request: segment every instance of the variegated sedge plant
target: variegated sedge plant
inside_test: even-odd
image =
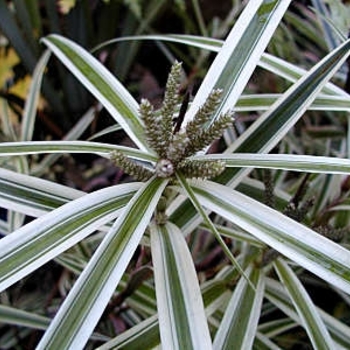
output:
[[[308,72],[269,56],[262,57],[265,48],[288,6],[290,1],[254,1],[249,2],[224,42],[189,36],[174,38],[181,42],[217,51],[217,55],[187,111],[179,100],[178,87],[180,65],[175,63],[170,74],[162,107],[155,112],[146,99],[139,105],[120,82],[97,60],[78,45],[58,35],[50,35],[42,41],[68,68],[110,113],[135,143],[135,148],[89,141],[13,142],[0,144],[0,156],[5,157],[42,153],[93,153],[107,157],[140,181],[116,185],[87,194],[33,176],[0,168],[0,205],[9,210],[27,214],[36,218],[0,240],[0,289],[4,291],[53,258],[78,276],[53,320],[7,305],[0,305],[0,315],[3,321],[46,330],[37,349],[79,349],[101,341],[100,349],[136,348],[151,349],[160,345],[165,349],[281,349],[278,342],[285,330],[301,325],[314,349],[350,348],[349,326],[314,305],[299,277],[300,270],[308,270],[341,293],[350,294],[350,254],[347,248],[321,235],[295,220],[299,208],[289,209],[300,201],[279,189],[275,194],[288,210],[288,215],[263,204],[260,185],[246,179],[251,168],[267,168],[326,174],[348,174],[350,169],[349,159],[282,154],[268,154],[321,95],[336,111],[341,108],[337,101],[347,102],[349,95],[328,81],[349,56],[350,41],[344,41]],[[278,97],[257,120],[236,139],[229,141],[223,154],[206,154],[202,151],[232,123],[232,114],[253,71],[258,64],[291,81],[291,87]],[[184,237],[196,236],[201,228],[212,232],[232,264],[226,264],[211,278],[199,282],[190,250]],[[107,328],[96,326],[110,300],[130,289],[134,292],[128,296],[128,320],[133,324],[126,332],[115,336],[101,332]],[[133,255],[140,243],[149,246],[152,254],[153,280],[138,279],[143,270],[132,273],[126,271]],[[270,322],[260,318],[265,309],[281,310],[287,315]],[[238,247],[234,255],[222,238],[223,234]],[[26,103],[31,106],[38,91],[34,83],[34,91]],[[28,107],[28,126],[34,116]],[[89,244],[99,247],[92,253],[88,251]],[[209,215],[212,211],[217,215],[214,223]]]

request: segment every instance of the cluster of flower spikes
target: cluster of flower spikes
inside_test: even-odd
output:
[[[137,180],[142,181],[147,180],[154,175],[164,178],[172,177],[176,171],[180,171],[186,178],[211,178],[220,174],[225,168],[225,162],[217,160],[199,161],[188,158],[202,150],[216,139],[220,137],[225,129],[232,124],[233,119],[232,112],[223,113],[214,121],[209,125],[212,116],[221,101],[221,90],[217,89],[212,91],[205,102],[196,113],[193,119],[186,126],[182,131],[174,121],[174,116],[180,101],[179,91],[180,85],[181,67],[181,63],[175,62],[172,67],[167,81],[164,99],[161,108],[156,111],[148,100],[142,99],[140,106],[140,114],[145,126],[145,133],[147,144],[158,154],[158,162],[153,170],[148,169],[137,163],[129,159],[119,151],[112,151],[111,158],[114,163]]]

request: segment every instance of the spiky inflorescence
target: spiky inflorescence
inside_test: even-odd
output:
[[[110,157],[114,164],[122,169],[126,173],[133,177],[134,177],[135,180],[140,181],[147,181],[153,174],[151,171],[134,162],[129,159],[121,152],[117,150],[111,152]]]
[[[158,153],[162,150],[161,146],[163,138],[161,133],[158,132],[158,129],[154,128],[154,125],[156,125],[157,121],[156,115],[155,115],[153,107],[150,102],[146,99],[142,99],[140,105],[140,115],[145,125],[145,132],[146,140],[150,147]]]
[[[218,119],[214,121],[212,125],[205,129],[198,130],[197,133],[187,133],[188,138],[189,140],[186,149],[186,155],[189,156],[194,154],[210,144],[211,142],[220,137],[225,129],[230,126],[233,120],[232,112],[231,111],[224,114],[220,115]]]
[[[181,63],[175,62],[172,67],[166,85],[165,94],[162,106],[159,111],[155,113],[152,106],[148,100],[142,99],[140,106],[140,114],[145,124],[145,129],[146,139],[150,147],[156,151],[160,158],[167,158],[167,151],[170,145],[172,138],[172,126],[173,116],[178,103],[179,103],[179,92],[181,69]]]
[[[214,89],[209,95],[207,99],[203,105],[199,109],[192,120],[187,124],[186,129],[186,133],[194,135],[207,126],[205,124],[209,121],[211,116],[219,105],[221,101],[222,89]]]
[[[187,134],[182,132],[180,132],[173,135],[172,139],[167,151],[167,158],[171,160],[174,164],[176,166],[179,162],[185,158],[186,154],[185,154],[187,147],[188,141]]]
[[[210,178],[219,175],[225,168],[225,163],[221,161],[198,161],[188,160],[187,158],[199,151],[221,136],[222,132],[232,123],[233,119],[232,112],[228,112],[219,116],[216,120],[212,122],[212,117],[221,102],[220,98],[222,93],[220,89],[213,90],[208,96],[207,100],[184,129],[181,129],[181,125],[188,103],[189,95],[185,96],[184,101],[180,110],[177,124],[173,128],[173,118],[179,102],[179,84],[181,72],[181,63],[175,62],[172,67],[167,81],[165,94],[163,103],[161,108],[155,112],[150,102],[144,98],[140,105],[140,114],[145,126],[145,134],[147,143],[159,156],[153,172],[130,160],[119,152],[113,152],[112,158],[116,164],[125,170],[125,171],[139,180],[147,179],[154,174],[159,177],[168,178],[173,176],[176,170],[180,170],[186,177],[195,178]]]
[[[179,169],[185,177],[192,178],[212,178],[217,176],[221,174],[225,169],[225,162],[218,160],[203,161],[189,160],[185,160],[179,164]]]
[[[182,64],[176,61],[172,66],[170,73],[167,80],[165,93],[164,98],[162,105],[160,109],[160,115],[161,117],[158,124],[155,125],[163,135],[163,139],[166,145],[165,148],[167,149],[170,145],[172,133],[173,117],[176,109],[179,102],[179,97],[180,81]],[[163,154],[160,154],[161,158],[166,155],[166,150],[164,150]]]
[[[179,102],[179,94],[180,82],[182,63],[175,61],[171,68],[171,70],[167,80],[164,98],[161,109],[161,113],[163,116],[165,124],[172,126],[173,115],[175,111],[176,107]]]

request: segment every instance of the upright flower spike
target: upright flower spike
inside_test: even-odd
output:
[[[145,125],[145,134],[147,142],[151,148],[155,150],[158,154],[158,146],[161,142],[161,137],[156,131],[154,128],[155,120],[155,114],[153,108],[153,107],[150,102],[146,99],[142,99],[140,104],[140,108],[139,109],[140,115]]]
[[[214,89],[209,95],[207,99],[203,105],[199,109],[192,120],[187,124],[186,129],[187,134],[191,135],[195,135],[201,130],[206,127],[206,124],[220,103],[221,101],[222,89]]]
[[[179,102],[179,93],[181,72],[182,64],[176,61],[171,68],[171,70],[167,80],[165,91],[164,99],[162,105],[160,109],[160,118],[158,119],[158,123],[153,126],[158,129],[160,134],[162,134],[164,145],[159,155],[163,158],[166,157],[167,150],[170,144],[172,136],[173,121],[173,117],[177,106]]]
[[[169,146],[167,152],[167,159],[171,159],[175,166],[186,156],[186,152],[188,141],[187,134],[183,132],[179,132],[172,136],[172,141]]]
[[[185,160],[179,165],[179,169],[185,177],[190,178],[209,178],[207,179],[213,178],[221,174],[225,169],[225,162],[218,160],[213,160],[204,162],[200,161],[190,160]]]
[[[164,100],[161,108],[156,113],[148,100],[142,99],[140,106],[140,114],[145,126],[145,133],[146,139],[149,145],[158,155],[158,159],[155,165],[153,172],[130,160],[119,152],[112,153],[112,158],[116,164],[124,169],[125,171],[139,180],[148,178],[153,175],[163,178],[169,178],[174,177],[177,170],[181,171],[187,178],[211,178],[220,174],[225,168],[225,163],[221,161],[195,161],[188,158],[208,145],[222,135],[223,130],[231,124],[233,120],[232,113],[228,112],[222,115],[210,124],[212,114],[214,113],[220,103],[221,91],[220,89],[213,90],[208,96],[207,100],[195,115],[193,121],[189,122],[185,128],[181,129],[181,117],[186,111],[189,96],[186,96],[181,108],[179,117],[180,122],[173,127],[173,118],[179,102],[179,85],[181,70],[181,63],[175,62],[171,69],[167,82]]]
[[[111,152],[110,157],[111,159],[115,164],[117,166],[124,170],[124,172],[128,174],[138,181],[146,181],[151,178],[153,174],[151,171],[132,161],[125,156],[122,152],[116,150]]]
[[[187,146],[186,151],[186,155],[188,156],[192,155],[201,150],[212,142],[216,139],[220,137],[225,129],[231,125],[233,120],[233,115],[231,111],[219,116],[219,118],[213,122],[213,124],[206,129],[201,129],[194,133],[188,133],[187,135],[189,140]]]

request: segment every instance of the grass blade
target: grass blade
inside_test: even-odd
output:
[[[23,113],[23,117],[21,125],[21,141],[28,141],[32,139],[33,132],[36,115],[37,107],[40,94],[41,84],[44,72],[51,54],[50,50],[46,50],[38,62],[34,70],[29,92],[26,99],[25,106]]]
[[[4,290],[8,287],[83,239],[104,224],[114,219],[119,215],[120,211],[128,202],[136,190],[140,187],[139,183],[119,185],[100,190],[84,196],[64,205],[57,209],[33,221],[0,240],[0,290]]]
[[[37,329],[45,330],[48,326],[51,320],[47,317],[29,312],[4,305],[0,305],[0,320],[2,323],[11,324],[19,326],[32,328]]]
[[[220,245],[223,251],[230,261],[237,269],[242,276],[246,279],[248,283],[250,283],[249,278],[245,275],[244,271],[235,258],[232,253],[230,249],[222,238],[220,234],[206,212],[200,204],[197,199],[191,188],[182,174],[177,173],[177,178],[180,184],[193,205],[196,209],[200,216],[201,216],[204,223],[207,227],[213,234]],[[250,284],[253,290],[254,290],[254,285]]]
[[[0,206],[3,208],[26,214],[33,217],[38,217],[70,201],[78,198],[84,195],[84,192],[48,181],[31,176],[17,173],[6,169],[0,168]]]
[[[264,276],[260,269],[253,269],[250,267],[245,271],[254,287],[254,291],[243,277],[241,278],[238,283],[227,307],[219,328],[215,336],[213,347],[215,349],[239,349],[243,350],[252,348],[260,314],[264,291]]]
[[[146,40],[153,40],[178,43],[214,52],[218,52],[222,49],[223,42],[222,40],[206,37],[192,35],[174,34],[167,34],[163,35],[139,35],[124,37],[113,39],[102,44],[94,50],[99,49],[104,46],[123,41]],[[308,72],[306,70],[282,59],[274,56],[265,52],[261,55],[260,60],[257,65],[291,82],[295,82]],[[349,95],[344,90],[329,81],[321,92],[328,95],[339,95],[345,98]]]
[[[298,314],[295,309],[290,299],[284,286],[280,283],[267,277],[266,282],[266,291],[265,295],[269,301],[275,305],[293,320],[301,325],[301,321]],[[341,322],[337,319],[335,317],[331,316],[318,307],[317,310],[320,315],[321,315],[322,319],[331,335],[334,341],[335,341],[345,349],[350,348],[350,340],[349,336],[350,332],[350,328],[345,324]]]
[[[324,237],[310,229],[274,210],[244,195],[219,184],[207,181],[194,181],[190,183],[202,205],[237,225],[293,261],[299,264],[319,277],[350,294],[350,252],[341,246]]]
[[[230,155],[222,154],[211,154],[200,156],[194,156],[193,159],[202,161],[209,160],[221,160],[225,162],[227,167],[236,167],[241,168],[241,167],[273,169],[280,169],[294,171],[317,173],[344,174],[350,173],[350,160],[341,158],[317,156],[282,154],[263,154],[235,153]]]
[[[84,153],[97,154],[107,156],[112,150],[118,150],[130,157],[146,161],[155,161],[156,157],[149,153],[137,149],[124,146],[88,141],[72,141],[46,141],[14,142],[6,142],[0,143],[0,156],[13,156],[34,154],[53,153]]]
[[[153,349],[160,343],[158,318],[156,314],[143,321],[139,323],[135,326],[124,332],[121,335],[97,348],[96,350],[123,349],[135,350],[142,349]]]
[[[146,150],[147,148],[143,135],[144,135],[143,125],[138,115],[138,104],[126,89],[102,64],[83,48],[71,41],[58,35],[50,35],[42,40],[47,46],[62,62],[103,105],[108,110],[110,114],[123,128],[130,137],[140,149]]]
[[[150,220],[160,197],[168,181],[156,178],[152,178],[140,188],[130,201],[121,215],[116,221],[107,234],[73,287],[39,344],[37,348],[47,350],[83,348],[102,314],[135,251]],[[111,191],[111,187],[105,190]]]
[[[300,281],[284,260],[278,258],[274,263],[275,269],[277,272],[281,281],[287,290],[293,303],[304,326],[315,349],[326,350],[330,350],[335,348],[335,345],[332,340],[325,325],[324,324],[313,303]]]
[[[151,240],[152,256],[154,267],[160,334],[163,348],[170,349],[211,349],[211,340],[210,336],[197,276],[187,244],[180,230],[174,224],[168,223],[165,225],[151,225]]]
[[[237,139],[227,151],[227,153],[237,152],[252,153],[256,152],[263,153],[269,152],[284,136],[288,131],[299,119],[314,100],[325,84],[335,73],[345,61],[349,54],[350,46],[350,40],[348,40],[328,55],[310,70],[310,72],[304,76],[295,84],[284,93],[267,112],[260,117],[246,132]]]
[[[215,88],[223,89],[223,93],[221,106],[217,110],[213,119],[222,112],[225,112],[234,106],[246,85],[269,41],[272,35],[289,5],[290,1],[286,0],[264,1],[254,1],[248,3],[221,48],[205,77],[196,95],[194,100],[185,117],[184,124],[193,119],[195,114],[198,109],[205,101],[210,92]]]

